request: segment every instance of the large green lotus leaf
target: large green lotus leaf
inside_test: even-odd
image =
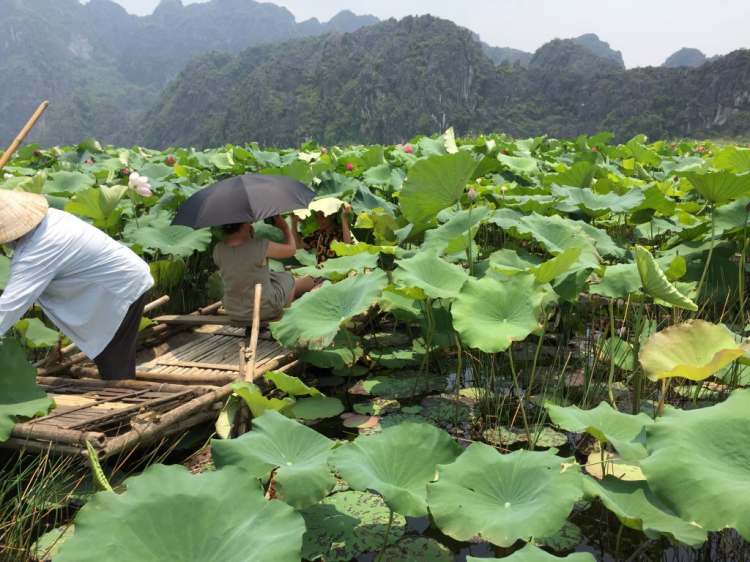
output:
[[[668,280],[664,273],[649,252],[644,248],[640,246],[635,246],[636,258],[636,262],[642,285],[644,291],[648,293],[655,298],[675,306],[689,310],[697,311],[698,307],[695,303],[685,296],[672,284]]]
[[[227,467],[218,471],[192,475],[182,466],[152,465],[141,474],[127,481],[128,491],[121,495],[111,492],[99,492],[77,513],[75,534],[60,549],[54,562],[163,562],[167,560],[190,562],[299,562],[305,525],[303,518],[291,507],[282,502],[266,500],[259,483],[238,467]]]
[[[305,560],[325,560],[325,562],[347,562],[364,553],[376,552],[382,547],[390,513],[380,497],[368,492],[345,491],[331,494],[320,503],[299,512],[304,518],[307,529],[303,539],[302,555]],[[401,538],[406,528],[405,518],[395,513],[388,538],[388,544],[393,544]]]
[[[293,270],[294,276],[300,276],[309,275],[315,277],[324,277],[333,281],[337,281],[347,277],[352,272],[362,273],[367,269],[373,269],[377,267],[378,255],[364,252],[355,255],[328,259],[319,266],[300,268]]]
[[[36,369],[27,362],[24,351],[19,342],[6,338],[0,342],[0,365],[2,365],[2,376],[0,376],[0,442],[7,440],[10,436],[13,428],[19,421],[18,417],[31,418],[47,414],[50,409],[54,407],[54,402],[36,383]]]
[[[683,174],[708,203],[716,204],[730,201],[741,197],[750,195],[750,174],[739,175],[729,172],[721,172],[702,174],[691,172]]]
[[[381,253],[397,255],[395,256],[399,257],[404,254],[404,250],[396,246],[385,246],[371,245],[363,242],[359,242],[356,244],[346,244],[342,242],[335,241],[331,243],[331,247],[338,256],[351,256],[363,253],[373,254],[377,255]]]
[[[546,217],[533,213],[531,215],[521,218],[518,224],[510,231],[512,235],[514,230],[523,237],[530,236],[548,252],[555,255],[570,247],[582,249],[581,261],[594,267],[598,266],[599,254],[594,246],[595,242],[590,236],[583,232],[582,227],[565,218],[558,216]]]
[[[378,306],[382,311],[389,312],[399,320],[414,323],[418,322],[422,314],[422,309],[415,299],[404,295],[389,285],[383,292],[378,301]]]
[[[562,407],[546,401],[545,407],[554,423],[565,430],[573,432],[587,432],[602,442],[611,442],[624,460],[638,460],[643,458],[647,455],[646,446],[646,427],[654,422],[646,414],[630,415],[615,411],[608,403],[602,402],[595,408],[591,410],[582,410],[574,406]]]
[[[326,397],[322,396],[314,396],[300,399],[290,408],[289,413],[296,418],[307,420],[314,420],[324,418],[331,418],[337,416],[343,412],[345,408],[340,399],[333,397]]]
[[[590,293],[612,298],[621,298],[640,290],[642,286],[640,275],[636,264],[614,264],[606,267],[604,274],[599,282],[590,284]]]
[[[727,146],[724,150],[718,151],[712,159],[712,163],[714,167],[737,174],[741,174],[746,172],[750,172],[750,149],[739,148],[732,146]]]
[[[383,559],[389,562],[454,562],[455,558],[450,550],[433,539],[416,536],[403,537],[398,543],[387,548],[384,552]]]
[[[261,389],[253,383],[248,381],[236,381],[232,383],[232,387],[236,394],[246,402],[254,418],[258,418],[264,413],[269,410],[274,410],[280,412],[288,411],[291,406],[295,404],[294,398],[288,397],[281,399],[265,397]]]
[[[645,343],[641,349],[639,357],[645,373],[652,381],[668,377],[681,377],[696,381],[703,380],[716,373],[733,361],[750,351],[750,339],[741,344],[736,341],[735,334],[723,325],[713,324],[700,319],[671,326],[651,336]]]
[[[606,355],[609,360],[614,362],[617,367],[625,371],[632,372],[634,369],[634,352],[632,344],[616,336],[599,341],[597,345],[602,352]]]
[[[544,551],[528,542],[522,549],[507,557],[502,558],[508,562],[557,562],[561,561],[572,562],[597,562],[592,554],[588,553],[574,553],[564,557],[558,557]],[[483,562],[488,558],[478,558],[467,555],[466,562]]]
[[[466,190],[467,183],[477,164],[470,153],[463,151],[456,154],[452,154],[433,156],[417,162],[411,167],[399,193],[399,202],[404,216],[413,224],[425,222],[436,216],[438,212],[458,202],[460,198]]]
[[[480,349],[487,353],[495,353],[505,351],[513,341],[521,341],[540,327],[539,320],[544,292],[533,274],[521,273],[500,281],[489,277],[478,280],[469,279],[456,298],[451,308],[454,326],[467,346]]]
[[[0,254],[0,292],[6,288],[9,277],[10,271],[10,259],[6,256]]]
[[[421,290],[423,294],[432,299],[443,298],[451,298],[455,297],[468,278],[468,273],[461,267],[450,264],[441,258],[433,251],[424,251],[410,258],[397,261],[398,267],[393,273],[394,282],[402,286]]]
[[[174,173],[174,168],[163,163],[156,163],[150,162],[138,169],[138,173],[142,176],[146,176],[152,180],[160,181],[165,179]]]
[[[416,390],[417,395],[444,388],[444,380],[425,373],[419,374],[418,371],[404,371],[395,373],[390,376],[381,376],[370,378],[362,382],[362,389],[367,394],[393,399],[405,398],[410,397],[415,393],[415,384],[421,381]]]
[[[628,252],[625,249],[614,241],[605,229],[594,226],[583,221],[570,221],[572,225],[580,227],[583,233],[593,240],[597,255],[608,256],[612,256],[618,258],[624,258]],[[596,265],[596,262],[589,259],[588,263]]]
[[[308,386],[298,378],[279,371],[269,371],[263,375],[265,379],[273,382],[276,387],[283,392],[296,396],[305,395],[315,396],[317,395],[322,396],[322,393],[316,389]]]
[[[714,210],[715,230],[715,236],[720,238],[723,234],[737,232],[747,227],[750,216],[747,209],[750,204],[750,198],[745,197],[723,206],[719,207]],[[708,236],[710,240],[710,230]]]
[[[350,367],[360,359],[364,355],[364,351],[357,336],[345,329],[337,333],[333,341],[332,345],[323,350],[305,350],[300,353],[299,359],[307,363],[324,368],[342,369]]]
[[[323,212],[326,216],[333,215],[338,212],[341,207],[345,202],[335,197],[325,197],[323,198],[317,199],[310,203],[307,209],[303,209],[294,211],[294,214],[300,218],[304,219],[310,216],[314,212]]]
[[[403,515],[416,517],[427,516],[426,485],[436,479],[436,465],[450,464],[462,453],[462,449],[447,432],[426,424],[405,423],[384,430],[378,435],[360,436],[353,442],[335,450],[329,460],[337,469],[339,475],[355,490],[374,490],[380,494],[390,509]]]
[[[89,188],[78,192],[65,206],[65,211],[75,214],[88,217],[98,221],[106,221],[113,214],[120,202],[127,192],[128,186],[117,185],[112,187]]]
[[[497,157],[499,161],[514,173],[518,175],[534,175],[538,174],[538,161],[532,157],[516,157],[503,154],[499,154]]]
[[[613,192],[608,193],[604,195],[595,193],[591,189],[585,188],[566,187],[552,186],[552,195],[564,198],[567,204],[581,209],[590,217],[599,217],[611,213],[621,213],[629,211],[641,204],[645,198],[644,194],[638,189],[632,189],[624,195],[620,196]]]
[[[71,172],[65,171],[60,171],[51,174],[44,184],[43,193],[47,194],[71,196],[80,191],[93,187],[97,180],[91,175],[75,171]]]
[[[562,471],[563,462],[572,463],[572,459],[558,457],[554,448],[544,452],[516,451],[505,456],[492,447],[481,443],[472,443],[454,463],[438,466],[438,481],[427,485],[427,503],[436,523],[442,532],[458,540],[465,541],[480,535],[485,540],[503,547],[511,546],[516,540],[551,535],[563,526],[576,501],[583,495],[581,472],[575,464]]]
[[[211,240],[211,233],[209,229],[194,230],[185,226],[171,226],[155,228],[151,226],[134,231],[132,235],[132,240],[140,245],[147,251],[158,251],[163,254],[185,257],[189,256],[196,250],[201,252],[206,249]]]
[[[590,186],[595,174],[597,167],[592,163],[585,161],[581,161],[574,164],[568,169],[556,174],[547,174],[543,180],[546,185],[555,184],[565,186],[569,186],[581,188]]]
[[[177,285],[183,282],[185,278],[186,265],[183,259],[176,259],[174,260],[159,260],[148,263],[155,285],[158,287],[168,289]]]
[[[425,234],[425,238],[421,248],[422,251],[433,250],[440,254],[452,254],[467,249],[477,232],[481,223],[490,213],[490,209],[484,205],[468,211],[459,211],[444,224],[435,229],[428,230]]]
[[[237,466],[249,472],[254,477],[267,483],[273,471],[277,497],[298,510],[323,500],[336,483],[327,464],[334,442],[317,432],[274,411],[269,411],[253,421],[253,430],[234,440],[211,440],[211,451],[215,465],[219,469],[229,466]]]
[[[371,274],[358,275],[334,284],[325,284],[317,290],[305,294],[302,298],[295,300],[291,307],[285,310],[282,320],[271,324],[272,335],[285,347],[294,348],[324,349],[332,343],[341,326],[357,315],[368,310],[371,305],[376,302],[387,282],[385,271],[377,270]]]
[[[625,481],[607,474],[601,481],[588,477],[584,477],[584,490],[587,497],[599,497],[604,505],[617,516],[620,521],[629,528],[641,531],[650,539],[658,539],[661,533],[680,543],[695,548],[699,547],[707,540],[707,533],[699,527],[680,519],[653,494],[646,481]]]
[[[635,139],[631,139],[626,145],[627,150],[629,153],[638,163],[647,165],[652,167],[656,167],[660,165],[662,160],[660,156],[654,151],[650,149]]]
[[[508,249],[501,249],[489,255],[490,267],[506,274],[513,274],[517,272],[525,271],[543,264],[543,259],[533,254],[519,254],[516,250]]]
[[[37,318],[28,318],[19,321],[14,324],[14,328],[18,331],[28,347],[35,348],[54,346],[58,341],[60,337],[60,333],[45,326],[43,322]]]
[[[578,262],[582,252],[580,248],[568,248],[553,258],[545,261],[540,265],[529,270],[536,276],[539,283],[544,284],[548,283],[569,270],[572,266]]]
[[[750,539],[750,416],[750,391],[736,391],[723,403],[710,407],[687,411],[669,408],[665,410],[664,416],[647,428],[647,443],[649,456],[641,461],[641,467],[651,490],[671,510],[683,520],[693,522],[708,531],[717,531],[726,527],[734,527],[745,540]]]

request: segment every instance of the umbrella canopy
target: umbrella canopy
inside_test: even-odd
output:
[[[172,221],[172,225],[182,225],[197,229],[227,224],[251,222],[257,222],[281,213],[307,208],[315,196],[314,192],[300,181],[284,176],[246,174],[222,180],[203,189],[189,197],[180,208]]]

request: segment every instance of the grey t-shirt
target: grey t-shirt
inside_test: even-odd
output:
[[[269,240],[251,238],[236,246],[229,246],[223,242],[216,245],[213,252],[213,260],[219,268],[225,287],[225,291],[222,303],[229,316],[234,320],[243,321],[252,321],[255,284],[259,283],[263,286],[260,313],[261,320],[277,317],[294,289],[294,278],[287,272],[271,272],[265,258]]]

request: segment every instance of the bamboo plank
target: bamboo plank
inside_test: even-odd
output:
[[[222,364],[204,363],[192,362],[175,361],[167,363],[158,362],[158,364],[163,364],[173,366],[188,367],[192,367],[211,370],[218,371],[238,371],[238,368],[234,366]]]

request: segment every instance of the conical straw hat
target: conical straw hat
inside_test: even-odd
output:
[[[44,196],[28,192],[4,190],[0,190],[0,245],[16,240],[31,230],[41,222],[48,210],[48,203]]]

